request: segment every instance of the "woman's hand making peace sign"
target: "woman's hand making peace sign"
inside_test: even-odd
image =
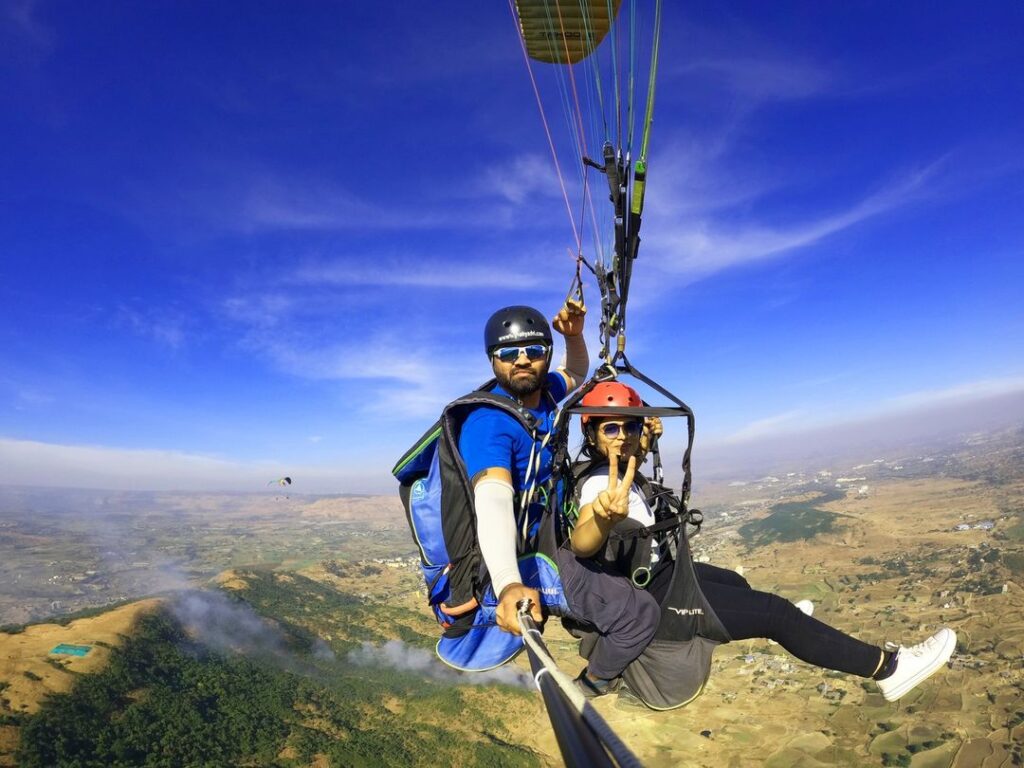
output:
[[[592,504],[594,516],[602,521],[606,521],[613,524],[627,517],[629,504],[628,499],[635,473],[637,458],[634,454],[629,457],[625,473],[620,482],[618,475],[618,453],[612,452],[609,455],[608,485],[607,490],[601,491]]]

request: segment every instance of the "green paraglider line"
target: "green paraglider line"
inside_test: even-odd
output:
[[[656,0],[653,41],[649,77],[647,101],[645,111],[644,126],[640,154],[640,159],[646,163],[651,124],[653,119],[653,111],[655,95],[656,76],[658,67],[661,27],[662,0]]]
[[[637,257],[639,249],[639,236],[646,184],[647,156],[653,113],[661,29],[662,0],[656,0],[651,60],[648,83],[648,89],[640,156],[632,169],[626,168],[627,173],[632,172],[633,180],[627,192],[628,199],[622,210],[625,219],[626,235],[624,252],[614,254],[617,261],[613,268],[618,280],[619,295],[614,314],[619,336],[619,348],[612,360],[617,359],[624,351],[625,314],[631,279],[632,263]]]

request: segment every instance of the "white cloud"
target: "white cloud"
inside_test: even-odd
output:
[[[331,230],[432,227],[437,225],[436,218],[422,214],[414,215],[374,205],[362,198],[336,185],[308,180],[286,182],[270,178],[249,183],[236,212],[237,218],[236,224],[245,230],[280,229],[307,230]]]
[[[941,161],[908,175],[840,212],[785,227],[769,227],[757,223],[719,224],[709,217],[680,221],[661,216],[646,238],[646,245],[660,270],[694,280],[736,265],[767,259],[814,244],[831,235],[922,198],[927,194],[927,182]]]
[[[481,180],[474,185],[474,189],[483,194],[497,195],[512,203],[519,204],[536,197],[555,198],[559,196],[559,185],[551,157],[538,154],[518,155],[503,163],[493,166],[485,171]]]
[[[31,485],[52,485],[54,478],[59,478],[59,484],[68,487],[175,489],[182,478],[187,478],[190,488],[223,488],[226,477],[229,486],[238,487],[239,475],[250,474],[250,488],[269,471],[269,466],[263,469],[253,469],[237,463],[205,456],[160,450],[131,450],[79,445],[63,445],[24,440],[0,439],[0,461],[6,469],[5,481]]]
[[[1024,377],[1007,377],[966,382],[938,390],[922,390],[880,400],[853,410],[833,411],[799,408],[759,419],[723,437],[712,437],[703,444],[710,446],[723,446],[756,441],[765,438],[779,437],[805,431],[841,426],[846,427],[887,417],[901,417],[938,408],[970,407],[974,404],[1007,395],[1024,392]]]
[[[50,405],[55,401],[54,397],[46,392],[34,389],[22,389],[14,393],[19,404],[26,407],[37,407]]]
[[[241,180],[233,191],[222,193],[223,200],[213,208],[218,214],[217,224],[248,233],[277,230],[316,231],[432,230],[501,229],[522,226],[523,218],[514,213],[529,199],[542,195],[546,206],[535,206],[536,211],[545,212],[548,199],[558,187],[549,171],[545,176],[530,160],[521,165],[514,160],[505,179],[494,168],[477,181],[450,180],[445,188],[432,190],[430,202],[422,200],[411,203],[396,199],[381,201],[354,192],[335,182],[318,178],[291,178],[273,174]]]
[[[2,14],[11,24],[11,28],[17,32],[21,40],[28,44],[38,54],[48,54],[53,50],[55,43],[55,32],[38,19],[36,13],[40,3],[35,0],[12,0],[3,4]]]
[[[377,336],[355,345],[343,344],[305,348],[266,340],[262,347],[281,369],[292,375],[315,380],[354,381],[369,381],[367,396],[353,405],[357,411],[390,420],[412,418],[436,418],[442,405],[489,378],[490,372],[483,355],[463,353],[456,355],[429,345],[419,345],[413,350],[408,343],[400,344],[393,339]]]
[[[950,405],[960,402],[967,402],[1024,391],[1024,377],[1007,377],[967,382],[938,390],[922,390],[905,394],[888,399],[881,404],[881,411],[901,411],[928,407],[936,405]]]
[[[807,389],[818,389],[841,381],[846,380],[855,375],[855,370],[846,370],[808,378],[794,382],[794,386]]]
[[[275,326],[297,306],[298,300],[279,292],[230,296],[222,302],[222,308],[229,318],[235,321],[244,323],[254,328],[265,329]]]
[[[756,57],[738,55],[720,58],[701,58],[675,70],[675,74],[694,75],[704,83],[715,81],[751,103],[802,99],[821,93],[830,82],[829,76],[819,67],[809,64],[762,56]]]
[[[410,204],[397,199],[378,200],[327,177],[315,174],[289,174],[272,170],[254,173],[247,167],[237,168],[228,165],[222,168],[196,167],[191,175],[195,179],[172,191],[162,188],[148,188],[141,182],[129,182],[122,205],[129,207],[133,216],[141,216],[162,223],[170,220],[180,227],[198,220],[213,230],[250,235],[279,231],[306,232],[337,232],[395,230],[428,230],[484,225],[479,218],[451,205],[418,203]],[[496,213],[491,221],[501,221]]]
[[[42,408],[53,404],[57,399],[52,391],[52,383],[41,384],[37,381],[33,381],[34,377],[21,378],[24,374],[20,372],[18,376],[9,375],[9,372],[0,373],[0,394],[10,396],[10,406],[16,410],[24,410]]]
[[[160,344],[176,350],[182,347],[186,340],[186,334],[185,327],[188,321],[184,313],[172,310],[152,309],[140,311],[123,304],[117,306],[117,320],[139,335],[154,340]]]
[[[345,258],[299,268],[284,278],[288,284],[308,285],[406,287],[454,289],[530,289],[541,283],[538,275],[524,274],[524,270],[509,271],[506,262],[500,259],[492,259],[485,265],[457,264],[457,273],[453,273],[456,265],[419,258],[391,259],[365,255],[361,258]]]
[[[3,483],[7,484],[133,490],[258,491],[266,490],[267,478],[280,476],[281,461],[243,462],[183,452],[155,449],[126,449],[87,445],[70,445],[4,438],[0,438],[0,466],[4,467]],[[295,492],[389,492],[393,489],[385,469],[375,477],[363,468],[345,471],[333,466],[295,466],[289,463],[289,471],[296,480]]]
[[[747,204],[787,184],[790,180],[778,172],[768,175],[749,162],[743,162],[739,171],[729,165],[735,139],[734,126],[722,128],[705,137],[688,136],[667,140],[664,152],[659,154],[657,167],[650,180],[645,206],[645,221],[657,221],[650,229],[676,225],[681,220],[706,217],[720,211],[728,211]]]
[[[804,410],[796,409],[756,420],[736,431],[726,437],[714,442],[721,444],[734,444],[758,439],[768,436],[797,429],[802,425],[800,419],[807,414]]]

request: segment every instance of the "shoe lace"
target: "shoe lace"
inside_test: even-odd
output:
[[[920,657],[932,650],[933,646],[937,644],[937,640],[934,636],[926,639],[920,643],[909,647],[899,647],[898,652],[906,653],[916,657]]]

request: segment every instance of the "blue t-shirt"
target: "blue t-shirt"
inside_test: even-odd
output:
[[[523,491],[533,443],[530,435],[512,415],[485,405],[474,409],[465,420],[460,433],[459,448],[471,480],[481,471],[495,467],[509,470],[516,493]],[[543,392],[538,409],[527,409],[537,420],[537,434],[540,441],[550,431],[557,403],[567,395],[567,385],[564,377],[558,372],[550,372],[543,385],[550,397]],[[535,479],[538,484],[545,482],[551,474],[552,453],[547,445],[542,452],[539,470]],[[500,387],[495,387],[493,393],[515,399]]]

